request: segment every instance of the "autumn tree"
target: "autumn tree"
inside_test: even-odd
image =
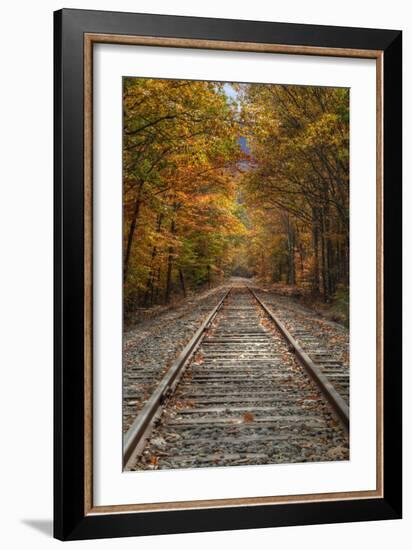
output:
[[[186,296],[188,292],[219,283],[228,275],[255,276],[268,281],[311,289],[312,294],[329,302],[339,289],[347,289],[349,281],[349,89],[265,84],[231,84],[237,98],[230,99],[223,83],[135,78],[123,78],[123,160],[124,244],[123,263],[125,309],[170,302],[174,295]]]
[[[290,284],[296,284],[298,271],[296,263],[300,263],[300,281],[304,284],[307,277],[315,294],[321,292],[326,302],[336,291],[338,285],[348,286],[349,234],[349,89],[275,85],[238,85],[242,103],[242,123],[251,151],[250,166],[244,177],[243,183],[250,210],[257,209],[264,214],[263,219],[270,218],[278,220],[274,235],[283,236],[279,241],[271,270],[274,280],[285,268],[285,279]],[[264,235],[267,229],[263,220],[257,229]]]
[[[231,234],[239,230],[238,221],[233,211],[233,199],[236,191],[233,182],[242,153],[239,146],[236,111],[219,83],[124,78],[124,178],[124,260],[123,271],[126,301],[131,298],[146,306],[160,301],[169,302],[173,291],[178,286],[184,295],[188,289],[211,281],[211,277],[220,277],[225,269],[225,257]]]

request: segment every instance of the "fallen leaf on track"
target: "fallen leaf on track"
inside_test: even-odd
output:
[[[243,422],[246,423],[250,423],[254,421],[255,420],[255,416],[251,413],[250,412],[246,412],[243,416]]]

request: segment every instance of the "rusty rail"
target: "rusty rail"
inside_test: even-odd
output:
[[[270,318],[275,324],[297,358],[300,363],[306,370],[318,386],[340,420],[347,432],[349,432],[349,426],[350,422],[349,413],[349,408],[343,399],[336,390],[333,385],[298,343],[279,319],[264,303],[256,294],[253,289],[248,286],[247,287],[258,303],[265,311]]]
[[[124,436],[123,443],[123,464],[125,468],[130,460],[135,458],[142,439],[146,439],[151,426],[165,398],[173,392],[183,373],[185,365],[201,343],[205,332],[210,325],[232,289],[230,288],[207,317],[164,376],[151,396]]]

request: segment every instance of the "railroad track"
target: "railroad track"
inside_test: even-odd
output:
[[[335,389],[347,405],[349,405],[349,396],[350,386],[349,367],[348,362],[343,360],[342,354],[337,354],[335,347],[316,334],[315,326],[319,322],[318,319],[308,318],[303,315],[299,315],[290,308],[283,306],[275,296],[264,301],[267,307],[276,314],[276,318],[286,329],[290,331],[292,337],[305,351],[311,360],[333,385]],[[258,290],[255,297],[259,300],[261,294]]]
[[[336,460],[349,458],[348,441],[349,413],[347,405],[326,375],[310,358],[253,289],[241,285],[232,287],[207,316],[201,326],[163,378],[124,437],[124,464],[126,470],[158,469]]]

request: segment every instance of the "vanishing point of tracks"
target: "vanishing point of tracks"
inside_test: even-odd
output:
[[[348,441],[349,418],[348,401],[349,376],[339,363],[328,358],[315,363],[300,346],[280,321],[252,289],[242,284],[230,288],[213,310],[209,312],[201,326],[162,379],[124,436],[124,461],[126,470],[136,470],[301,462],[308,461],[345,460],[349,458]]]

